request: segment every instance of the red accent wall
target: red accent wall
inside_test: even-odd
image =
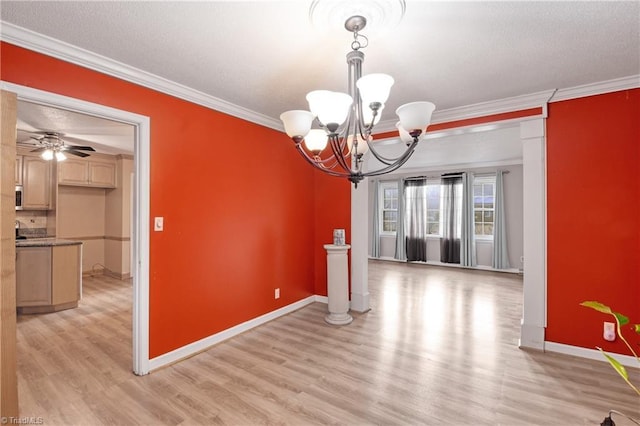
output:
[[[326,276],[318,272],[326,266],[326,257],[317,246],[320,242],[330,242],[332,237],[328,230],[339,226],[349,229],[350,205],[350,189],[346,181],[317,178],[312,168],[301,158],[285,134],[137,85],[6,43],[1,43],[1,80],[149,116],[151,125],[150,215],[164,217],[165,231],[150,233],[150,358],[155,357],[314,294],[326,294]],[[276,287],[281,288],[281,299],[275,300],[273,294]]]
[[[640,323],[640,89],[635,89],[565,101],[550,104],[547,125],[547,151],[548,325],[545,337],[549,341],[589,348],[599,345],[604,349],[619,353],[629,353],[622,342],[608,343],[602,339],[603,321],[610,321],[611,317],[577,305],[582,301],[595,300],[609,305],[617,311],[626,314],[635,323]],[[637,345],[640,341],[640,337],[629,332],[625,335]]]
[[[314,248],[316,261],[314,274],[315,288],[315,294],[327,296],[327,265],[326,258],[327,254],[324,245],[333,243],[333,229],[345,229],[345,240],[347,244],[351,244],[351,184],[347,179],[332,177],[316,170],[314,174],[315,186],[315,208],[316,216],[314,224],[315,237]],[[366,190],[362,187],[357,190]]]

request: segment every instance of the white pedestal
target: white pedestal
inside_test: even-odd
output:
[[[349,314],[348,281],[348,262],[347,255],[350,245],[339,245],[327,244],[323,246],[327,251],[327,276],[328,308],[329,314],[325,316],[325,321],[330,324],[337,325],[345,325],[351,323],[353,319]]]

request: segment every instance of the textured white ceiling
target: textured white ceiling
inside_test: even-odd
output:
[[[275,119],[285,110],[306,108],[305,93],[316,88],[346,91],[346,65],[344,56],[349,50],[351,34],[343,30],[328,30],[311,25],[308,15],[311,1],[97,2],[47,2],[2,0],[0,16],[2,20],[111,58]],[[404,102],[430,99],[440,110],[561,88],[566,88],[640,74],[640,1],[555,1],[441,2],[408,0],[403,20],[392,30],[365,29],[364,34],[375,34],[365,52],[364,73],[383,72],[393,75],[396,81],[382,119],[393,119],[393,111]]]

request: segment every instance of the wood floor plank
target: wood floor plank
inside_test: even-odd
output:
[[[18,373],[21,416],[42,417],[46,425],[250,425],[259,424],[308,425],[546,425],[551,424],[598,425],[612,407],[640,419],[640,400],[606,363],[557,354],[517,349],[522,303],[522,279],[517,275],[371,261],[369,271],[372,311],[355,314],[351,325],[334,326],[324,323],[327,306],[318,302],[237,336],[192,357],[139,378],[131,373],[131,282],[100,276],[84,278],[84,296],[77,309],[42,315],[18,316]],[[633,380],[640,381],[640,370],[630,369]],[[618,426],[626,425],[624,418],[615,418]]]

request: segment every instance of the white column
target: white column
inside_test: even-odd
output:
[[[352,322],[352,318],[349,314],[348,273],[348,263],[347,252],[351,245],[341,245],[327,244],[323,246],[327,251],[327,277],[328,307],[329,313],[325,318],[325,322],[336,325],[344,325]]]
[[[351,195],[351,242],[352,246],[351,253],[351,309],[357,312],[367,312],[370,308],[370,297],[368,289],[368,240],[369,224],[368,220],[369,216],[368,207],[369,179],[365,177],[364,181],[359,182],[357,189],[352,186]]]
[[[524,255],[523,312],[521,323],[521,334],[519,346],[544,350],[544,344],[546,321],[546,205],[545,144],[545,120],[541,118],[520,123],[520,132],[523,148],[523,251]]]

